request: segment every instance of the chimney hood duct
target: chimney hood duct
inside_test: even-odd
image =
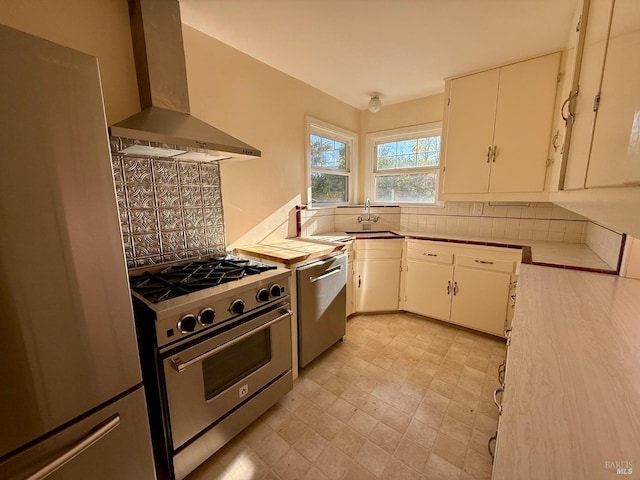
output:
[[[189,113],[189,102],[179,2],[175,0],[129,0],[130,21],[139,92],[142,111],[110,127],[110,135],[135,140],[136,145],[123,149],[122,153],[165,156],[203,160],[217,160],[225,158],[253,158],[261,156],[261,151],[196,118]],[[157,155],[163,145],[173,150],[173,154]]]

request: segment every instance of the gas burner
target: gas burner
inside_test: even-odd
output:
[[[241,279],[247,276],[259,274],[266,271],[276,269],[277,267],[231,256],[224,257],[212,257],[172,264],[152,271],[145,271],[130,277],[131,289],[152,303],[157,303],[191,293],[200,290],[217,286],[221,284]]]

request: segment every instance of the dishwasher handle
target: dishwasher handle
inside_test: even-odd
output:
[[[314,276],[310,276],[309,279],[310,283],[314,283],[325,278],[338,273],[342,270],[342,265],[338,265],[333,267],[326,270],[326,271],[319,275]]]

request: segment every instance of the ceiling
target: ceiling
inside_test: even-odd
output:
[[[359,109],[365,109],[372,92],[380,92],[383,105],[409,100],[441,92],[444,88],[443,78],[565,47],[571,31],[573,14],[578,0],[180,0],[182,22]]]

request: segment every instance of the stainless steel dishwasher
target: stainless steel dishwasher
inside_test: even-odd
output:
[[[304,367],[338,341],[344,337],[346,330],[346,293],[347,255],[343,253],[321,260],[297,268],[298,341],[299,357],[299,366]]]

